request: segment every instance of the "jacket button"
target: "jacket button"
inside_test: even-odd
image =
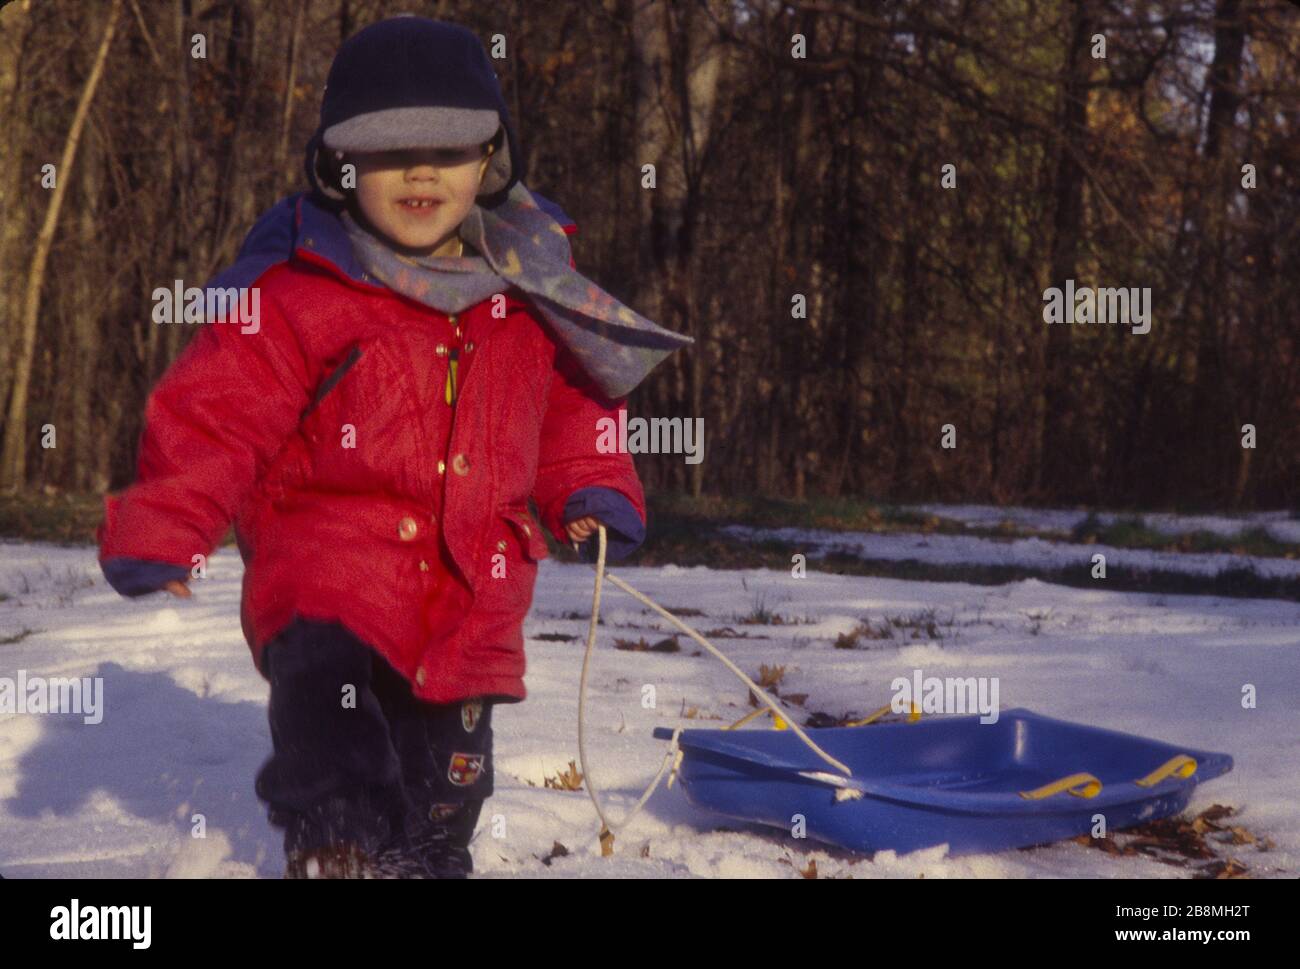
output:
[[[427,677],[426,671],[421,667],[416,673],[415,679],[417,684],[421,686],[425,684]]]
[[[439,475],[443,475],[445,473],[446,465],[445,461],[439,460],[437,464],[437,470]]]
[[[436,345],[435,350],[436,355],[440,357],[447,355],[447,348],[445,344],[440,343]]]
[[[523,531],[526,537],[531,537],[531,530],[529,524],[523,524]]]
[[[452,460],[452,469],[457,475],[464,476],[469,473],[469,469],[467,461],[463,453],[457,453]]]
[[[465,348],[467,352],[471,352],[474,348],[474,344],[472,341],[467,343]]]
[[[450,324],[455,325],[457,321],[457,315],[453,314],[448,316],[448,320]]]
[[[414,539],[418,533],[418,524],[415,519],[408,516],[401,519],[398,525],[398,534],[401,540],[406,541],[410,541]]]
[[[508,548],[506,540],[499,540],[497,543],[497,549],[503,552]]]
[[[429,572],[429,566],[427,562],[423,560],[419,561],[419,570],[423,572]]]

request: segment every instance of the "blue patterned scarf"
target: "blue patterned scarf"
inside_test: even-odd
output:
[[[522,183],[515,183],[504,202],[491,210],[476,204],[459,227],[459,237],[479,255],[412,257],[401,255],[354,220],[345,210],[340,216],[358,258],[366,270],[396,292],[445,313],[458,313],[513,285],[524,291],[599,388],[610,398],[623,398],[672,352],[694,342],[693,338],[666,329],[637,313],[570,266],[570,245],[562,226],[540,208]]]

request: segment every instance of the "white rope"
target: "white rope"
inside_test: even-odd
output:
[[[586,788],[603,826],[602,837],[606,831],[612,834],[627,826],[653,793],[670,764],[678,757],[680,726],[674,730],[668,751],[654,779],[638,801],[618,823],[611,823],[601,806],[586,757],[584,716],[588,670],[595,643],[603,581],[606,577],[616,586],[656,611],[682,630],[716,657],[739,678],[770,708],[774,715],[781,717],[807,746],[822,759],[848,776],[853,774],[847,766],[824,751],[791,719],[787,717],[773,699],[728,658],[695,630],[616,576],[605,571],[606,545],[606,532],[604,524],[598,524],[598,548],[592,610],[580,679],[578,711],[578,739],[579,757]],[[576,553],[579,544],[575,541],[573,545]]]
[[[642,796],[619,823],[610,822],[602,807],[592,779],[586,754],[584,714],[588,672],[597,628],[606,550],[606,534],[604,526],[600,524],[592,612],[580,678],[578,716],[578,737],[579,759],[587,790],[603,826],[602,836],[606,831],[612,834],[623,829],[636,815],[657,787],[664,774],[677,755],[681,727],[674,730],[667,754],[653,780]]]

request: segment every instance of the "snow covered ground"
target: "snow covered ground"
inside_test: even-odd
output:
[[[1105,527],[1119,521],[1136,519],[1152,530],[1173,536],[1205,530],[1223,536],[1236,536],[1249,529],[1261,528],[1279,542],[1300,543],[1300,512],[1276,511],[1243,513],[1235,516],[1215,515],[1182,515],[1161,513],[1093,512],[1086,510],[1062,510],[982,505],[916,505],[900,506],[900,510],[938,516],[964,523],[969,527],[994,527],[1003,522],[1010,522],[1021,527],[1067,535],[1091,514]]]
[[[1214,576],[1228,569],[1248,567],[1264,578],[1293,578],[1300,575],[1300,559],[1215,553],[1187,553],[1121,548],[1100,544],[1082,544],[1038,538],[998,538],[930,533],[861,533],[790,527],[768,528],[730,524],[719,529],[726,535],[751,541],[774,540],[792,544],[813,559],[833,550],[874,560],[909,561],[949,565],[959,564],[1021,566],[1033,569],[1077,569],[1082,576],[1090,575],[1093,555],[1104,554],[1108,569],[1119,567],[1145,572],[1153,570]]]
[[[1234,755],[1235,770],[1196,789],[1190,812],[1224,803],[1239,812],[1233,822],[1275,845],[1264,853],[1249,845],[1231,849],[1255,877],[1297,876],[1300,860],[1300,603],[1067,588],[1030,580],[992,587],[763,570],[729,571],[671,567],[610,570],[670,609],[700,609],[686,620],[702,631],[727,627],[744,636],[712,640],[753,677],[761,664],[786,666],[781,693],[807,693],[804,710],[864,714],[889,701],[895,675],[998,676],[1002,710],[1017,707]],[[6,877],[279,877],[283,864],[279,841],[252,789],[254,773],[271,750],[266,721],[267,685],[255,671],[238,628],[240,561],[230,548],[215,556],[193,599],[122,600],[105,585],[90,549],[0,542],[0,675],[103,677],[103,722],[88,725],[78,714],[0,714],[0,872]],[[595,814],[585,792],[549,789],[543,781],[576,761],[576,698],[586,620],[591,594],[591,567],[543,562],[528,633],[528,701],[495,710],[496,795],[487,803],[472,852],[482,877],[794,877],[814,859],[821,877],[1187,877],[1187,870],[1141,857],[1118,857],[1074,843],[951,860],[942,847],[899,857],[885,851],[868,860],[704,814],[662,784],[609,858],[600,858]],[[615,651],[614,637],[654,642],[670,632],[666,623],[608,584],[588,706],[588,744],[594,776],[616,817],[639,796],[661,763],[666,744],[650,736],[655,725],[720,726],[748,712],[743,685],[683,636],[681,653]],[[833,641],[862,621],[896,621],[898,637],[835,650]],[[761,610],[781,615],[781,624],[742,623],[742,618]],[[1258,708],[1241,709],[1244,684],[1258,688]],[[190,837],[195,813],[206,818],[206,838]],[[657,708],[642,709],[645,684],[656,687]],[[569,853],[543,864],[558,841]],[[992,543],[1005,560],[1017,544]],[[504,837],[492,837],[495,816],[504,822]],[[874,536],[873,555],[893,537]],[[923,536],[933,549],[948,537]]]

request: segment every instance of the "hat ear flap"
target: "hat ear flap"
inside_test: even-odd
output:
[[[324,148],[321,133],[317,132],[310,141],[307,150],[306,165],[309,182],[316,191],[334,201],[344,201],[347,195],[337,186],[339,173],[337,166],[332,164],[328,150]]]
[[[494,148],[484,174],[477,194],[479,197],[492,196],[500,192],[510,184],[513,167],[513,162],[510,151],[510,142],[504,125],[500,125],[491,142]]]

